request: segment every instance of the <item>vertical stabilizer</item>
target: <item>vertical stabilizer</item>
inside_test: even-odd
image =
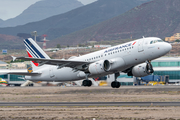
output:
[[[24,42],[28,56],[32,58],[41,58],[50,59],[50,58],[39,46],[32,38],[27,38],[29,39],[25,39]],[[31,63],[33,70],[39,69],[38,68],[39,64],[34,62],[35,61],[31,61]]]

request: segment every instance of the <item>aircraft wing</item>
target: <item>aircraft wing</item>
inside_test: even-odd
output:
[[[85,68],[87,64],[88,66],[89,62],[80,61],[66,60],[52,59],[38,58],[23,57],[18,57],[14,59],[19,59],[31,61],[36,62],[34,63],[39,63],[39,66],[41,66],[45,64],[54,65],[59,66],[59,68],[66,67],[77,68],[77,70],[80,65],[82,68]]]

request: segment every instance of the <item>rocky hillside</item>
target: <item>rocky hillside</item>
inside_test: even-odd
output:
[[[98,41],[113,40],[117,40],[130,38],[132,35],[132,38],[141,38],[142,36],[149,37],[147,36],[152,36],[159,37],[163,39],[167,36],[171,36],[175,33],[180,32],[180,0],[155,0],[150,2],[141,5],[121,15],[107,21],[101,23],[89,28],[73,33],[69,35],[65,36],[59,38],[54,41],[54,45],[59,43],[60,44],[72,44],[85,43],[88,41],[94,40]]]
[[[27,23],[32,22],[39,21],[52,16],[60,14],[65,13],[76,8],[83,6],[84,5],[80,2],[76,0],[42,0],[32,5],[23,12],[23,13],[16,17],[5,21],[3,22],[0,21],[0,27],[11,27],[19,25],[23,25]]]
[[[93,3],[76,9],[66,13],[59,15],[54,16],[41,21],[35,22],[20,26],[7,28],[2,28],[0,29],[0,33],[12,35],[16,35],[19,33],[29,33],[35,30],[38,31],[38,35],[46,34],[48,35],[48,39],[54,39],[82,29],[86,28],[101,22],[107,20],[124,13],[125,12],[139,5],[144,2],[148,1],[150,0],[103,0],[99,0]],[[65,0],[68,1],[70,0]]]
[[[0,49],[25,49],[25,48],[23,44],[23,39],[15,36],[8,35],[0,34]]]

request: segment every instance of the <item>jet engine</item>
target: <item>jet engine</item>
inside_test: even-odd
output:
[[[88,69],[91,74],[102,74],[109,71],[111,67],[111,65],[109,61],[107,60],[101,60],[90,64],[89,67],[89,69]]]
[[[127,73],[130,75],[131,74],[136,77],[143,77],[149,75],[154,72],[152,65],[149,63],[143,63],[138,65],[137,65],[133,67],[131,73]]]

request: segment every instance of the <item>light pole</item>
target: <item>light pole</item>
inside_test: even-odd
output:
[[[36,42],[37,31],[33,31],[32,34],[33,37],[34,35],[34,41]]]

